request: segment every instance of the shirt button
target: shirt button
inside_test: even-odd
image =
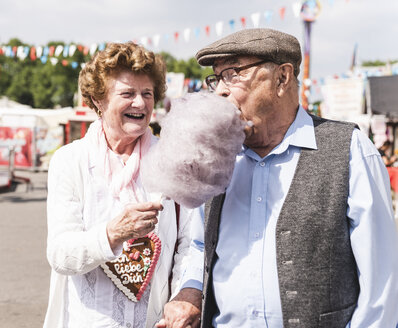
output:
[[[258,232],[253,235],[257,238],[259,237],[259,233]]]
[[[126,326],[128,328],[132,327],[131,326],[131,323],[127,323]]]
[[[262,167],[266,166],[265,165],[265,163],[264,162],[260,162],[259,166],[260,165]]]
[[[262,201],[262,197],[260,196],[259,195],[256,199],[257,202],[261,202]]]

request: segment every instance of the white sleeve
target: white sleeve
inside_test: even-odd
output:
[[[351,149],[348,209],[347,214],[350,219],[351,242],[353,251],[357,264],[360,288],[360,292],[357,307],[353,314],[350,325],[351,328],[396,327],[398,320],[398,310],[397,306],[398,294],[398,239],[396,226],[393,213],[388,172],[377,150],[371,141],[361,132],[356,130],[353,134]]]
[[[57,272],[66,275],[83,274],[92,270],[103,262],[112,260],[116,258],[110,247],[106,231],[106,223],[100,224],[87,231],[84,227],[82,214],[83,212],[83,183],[80,172],[76,169],[77,164],[72,162],[74,160],[71,148],[61,149],[53,155],[49,168],[48,178],[47,217],[48,225],[47,256],[50,266]]]
[[[189,256],[186,263],[184,270],[183,276],[181,282],[181,288],[195,288],[201,290],[203,289],[203,278],[204,256],[204,205],[196,210],[192,218],[191,229],[191,243],[189,251]]]
[[[180,206],[180,213],[177,246],[177,251],[174,256],[173,276],[172,285],[172,298],[179,292],[184,271],[189,264],[189,254],[191,239],[191,231],[192,223],[195,217],[199,215],[199,208],[190,209]]]

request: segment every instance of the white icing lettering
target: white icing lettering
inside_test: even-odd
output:
[[[141,264],[132,264],[132,262],[127,263],[129,264],[125,264],[121,265],[117,263],[114,264],[115,271],[119,274],[123,274],[143,272],[142,271],[145,269],[141,267]]]
[[[123,253],[119,258],[113,261],[113,263],[119,262],[117,263],[123,263],[128,262],[128,258],[126,254]]]
[[[143,281],[142,277],[136,272],[134,276],[126,274],[121,275],[122,280],[123,279],[122,283],[125,285],[129,283],[142,283]]]

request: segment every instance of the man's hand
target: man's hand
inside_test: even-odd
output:
[[[197,289],[193,288],[184,288],[177,294],[175,298],[165,305],[164,310],[164,317],[157,323],[155,327],[160,328],[196,328],[200,327],[201,301],[201,291]]]

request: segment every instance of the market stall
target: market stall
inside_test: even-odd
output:
[[[70,108],[46,110],[42,109],[20,108],[0,108],[0,145],[2,145],[0,152],[0,166],[8,166],[10,161],[9,148],[12,147],[15,153],[14,166],[18,169],[34,169],[32,170],[46,169],[48,165],[48,159],[52,153],[64,143],[64,132],[61,124],[65,124],[69,115],[74,111]]]

